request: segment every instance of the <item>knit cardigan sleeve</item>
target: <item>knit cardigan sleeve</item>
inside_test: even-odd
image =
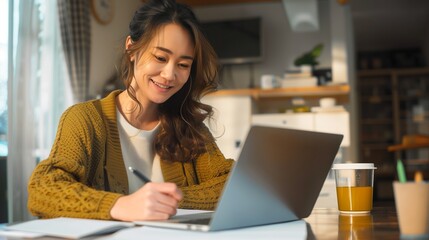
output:
[[[91,104],[78,104],[70,108],[64,112],[60,120],[55,141],[51,150],[49,157],[38,164],[30,179],[28,187],[28,209],[34,215],[43,218],[62,217],[71,217],[101,219],[111,219],[110,210],[120,194],[108,192],[90,187],[89,179],[94,175],[94,168],[101,164],[104,157],[103,149],[104,145],[102,140],[105,139],[105,131],[102,131],[103,123],[96,111]]]
[[[221,153],[211,152],[215,155],[206,154],[200,158],[196,165],[197,172],[199,179],[199,184],[186,186],[181,188],[184,198],[179,207],[184,208],[195,209],[212,210],[216,207],[231,168],[233,164],[233,159],[224,159],[223,155],[216,155]]]
[[[198,158],[197,158],[195,162],[191,164],[184,164],[184,170],[187,182],[183,184],[177,184],[181,187],[184,197],[179,206],[181,208],[213,210],[217,204],[224,187],[226,181],[234,163],[234,160],[225,158],[215,142],[215,140],[206,127],[205,132],[210,135],[211,141],[205,144],[207,151]]]

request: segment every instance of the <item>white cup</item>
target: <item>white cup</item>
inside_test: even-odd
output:
[[[325,108],[334,107],[336,104],[336,99],[334,98],[321,98],[319,101],[320,107]]]
[[[275,75],[270,75],[266,74],[268,75],[262,75],[261,78],[261,88],[264,89],[268,89],[275,88],[277,85],[277,79]]]

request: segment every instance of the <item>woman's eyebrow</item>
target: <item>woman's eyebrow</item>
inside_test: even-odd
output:
[[[169,54],[173,54],[174,53],[170,50],[166,48],[157,46],[155,48],[159,50],[163,51]],[[179,57],[182,58],[191,60],[195,59],[191,56],[185,55]]]

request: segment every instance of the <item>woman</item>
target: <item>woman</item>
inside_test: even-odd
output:
[[[125,50],[122,62],[122,78],[126,86],[126,91],[114,91],[105,98],[75,105],[65,111],[60,121],[56,138],[49,157],[36,166],[29,183],[29,210],[36,216],[43,218],[60,217],[58,216],[101,219],[114,219],[123,221],[165,219],[175,214],[177,208],[213,209],[216,205],[233,161],[224,157],[216,145],[212,136],[203,121],[212,114],[212,108],[198,101],[204,94],[216,88],[217,63],[214,51],[201,32],[199,24],[193,12],[187,7],[172,0],[153,0],[142,6],[135,14],[130,24],[130,33],[125,42]],[[125,170],[130,167],[139,170],[152,179],[146,185],[130,172]]]

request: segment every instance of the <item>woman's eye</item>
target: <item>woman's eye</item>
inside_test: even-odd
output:
[[[165,62],[166,60],[167,59],[161,56],[158,56],[154,55],[155,59],[160,62]]]
[[[184,68],[188,68],[191,66],[189,64],[181,63],[180,62],[179,67]]]

